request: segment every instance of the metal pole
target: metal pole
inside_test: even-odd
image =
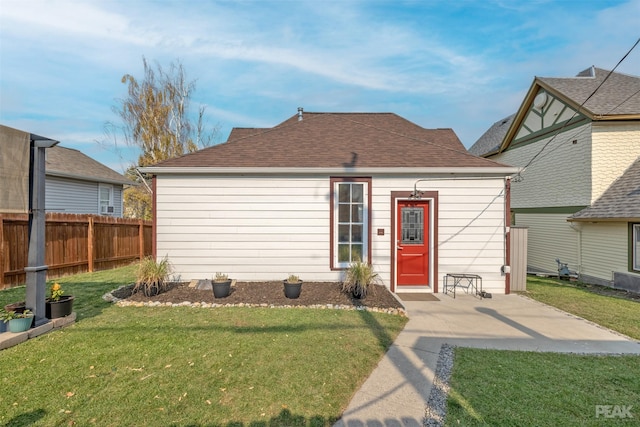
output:
[[[28,265],[25,269],[26,275],[26,307],[34,312],[34,326],[39,326],[49,321],[46,317],[45,307],[46,291],[46,272],[48,267],[45,263],[45,230],[46,224],[45,201],[45,149],[54,146],[59,141],[47,140],[33,140],[31,147],[30,176],[29,221],[29,236]]]

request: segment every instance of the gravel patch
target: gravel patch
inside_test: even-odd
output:
[[[454,361],[454,346],[443,344],[440,350],[432,388],[428,400],[423,425],[429,427],[439,427],[444,425],[446,414],[447,398],[450,388],[449,383]]]

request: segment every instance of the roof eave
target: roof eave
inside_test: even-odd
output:
[[[635,120],[640,120],[640,114],[627,114],[613,115],[594,115],[591,119],[595,121],[614,121]]]
[[[600,222],[636,222],[640,221],[640,217],[580,217],[576,218],[574,217],[570,217],[566,219],[569,222],[587,222],[591,223]]]
[[[537,88],[541,86],[537,76],[532,83],[512,122],[499,147],[493,154],[498,154],[504,151],[509,146],[511,141],[514,137],[519,125],[523,119],[537,92]]]
[[[105,183],[111,184],[128,185],[134,185],[135,183],[131,181],[127,180],[119,180],[107,178],[99,177],[87,176],[52,170],[46,170],[46,175],[64,178],[76,179],[86,181]]]
[[[486,167],[424,167],[420,168],[398,167],[371,167],[357,168],[329,167],[325,168],[291,167],[155,167],[140,167],[141,172],[155,175],[170,174],[231,174],[236,175],[241,174],[264,175],[287,174],[312,174],[375,175],[379,174],[390,175],[396,174],[401,175],[431,174],[438,175],[480,175],[507,176],[520,172],[520,168],[507,166],[503,167],[498,166]]]

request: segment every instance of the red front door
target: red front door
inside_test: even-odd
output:
[[[420,201],[399,200],[397,207],[396,242],[397,286],[429,286],[429,201],[419,200]]]

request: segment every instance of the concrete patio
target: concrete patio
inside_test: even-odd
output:
[[[353,397],[341,420],[334,427],[422,426],[427,401],[431,390],[441,345],[445,343],[456,346],[495,349],[571,353],[640,354],[640,343],[602,327],[554,308],[518,295],[495,295],[490,299],[481,299],[460,292],[455,300],[450,295],[436,294],[440,301],[403,301],[408,311],[410,320],[371,375]]]

